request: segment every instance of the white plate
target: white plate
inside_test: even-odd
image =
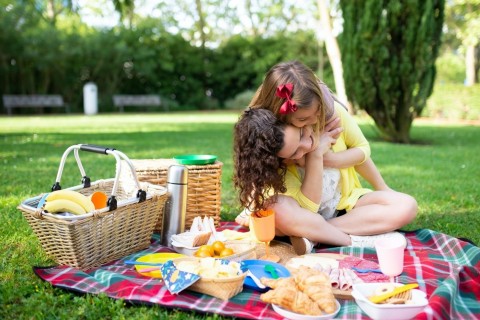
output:
[[[189,256],[194,256],[194,253],[201,247],[188,247],[178,246],[176,245],[177,243],[172,242],[173,249],[178,253],[183,254]]]
[[[286,318],[294,320],[319,320],[334,319],[340,310],[340,304],[337,299],[336,302],[337,307],[334,313],[315,316],[311,315],[306,315],[300,314],[290,311],[284,309],[279,306],[272,304],[272,306],[275,312]]]

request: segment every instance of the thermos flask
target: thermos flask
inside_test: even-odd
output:
[[[167,181],[167,189],[169,196],[165,203],[164,207],[162,228],[161,235],[161,244],[165,246],[172,247],[171,240],[171,235],[182,233],[185,231],[185,222],[186,214],[187,196],[188,174],[188,168],[181,165],[172,165],[168,168]]]

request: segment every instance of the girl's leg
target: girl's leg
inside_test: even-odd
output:
[[[354,208],[345,215],[329,220],[329,223],[346,233],[354,235],[374,235],[389,232],[398,229],[411,222],[415,217],[418,209],[416,200],[412,197],[406,194],[394,191],[376,191],[366,194],[360,198]]]
[[[306,238],[312,241],[326,244],[342,246],[347,246],[351,244],[351,240],[349,235],[341,231],[337,228],[333,226],[320,215],[312,212],[301,207],[293,198],[286,196],[278,196],[278,201],[273,206],[277,218],[275,219],[277,235],[282,236],[293,236]]]

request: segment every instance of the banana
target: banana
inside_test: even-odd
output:
[[[83,208],[85,212],[90,212],[95,210],[94,204],[89,198],[82,194],[76,191],[66,189],[64,190],[59,190],[51,192],[46,198],[46,202],[63,199],[65,200],[69,200],[79,205]]]
[[[54,199],[56,200],[47,201],[43,207],[45,211],[52,213],[65,212],[69,212],[73,214],[78,215],[85,214],[86,212],[84,208],[75,202],[65,199]]]

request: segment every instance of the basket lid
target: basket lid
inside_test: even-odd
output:
[[[189,154],[185,155],[179,155],[174,157],[174,158],[179,164],[190,165],[199,165],[212,164],[216,162],[217,156],[213,155],[204,155]]]

